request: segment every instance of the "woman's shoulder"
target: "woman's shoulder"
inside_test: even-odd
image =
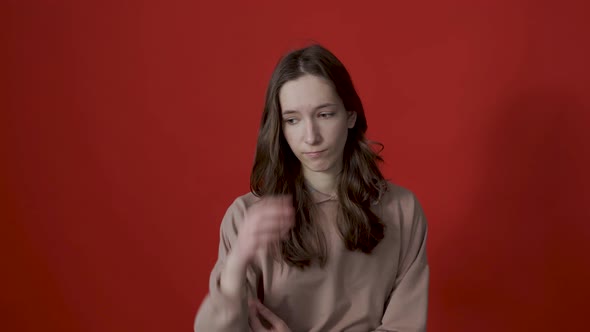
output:
[[[407,188],[398,184],[388,181],[386,184],[386,189],[378,204],[382,207],[384,213],[399,216],[393,220],[398,220],[402,222],[411,222],[418,215],[423,214],[420,202],[414,192]]]
[[[229,211],[240,212],[244,212],[251,206],[260,200],[260,197],[256,196],[251,192],[247,192],[249,193],[242,194],[236,197],[233,201],[229,206],[228,209],[228,213]]]
[[[245,217],[246,212],[250,206],[251,206],[261,199],[249,192],[236,197],[232,202],[227,208],[224,216],[221,223],[221,228],[222,232],[229,233],[237,233]]]
[[[409,189],[405,187],[390,181],[386,181],[385,189],[380,202],[384,204],[390,204],[395,203],[404,205],[408,205],[415,204],[417,199],[414,193]]]

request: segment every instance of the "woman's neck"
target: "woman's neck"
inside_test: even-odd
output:
[[[331,174],[327,172],[304,172],[304,177],[306,182],[315,190],[324,194],[329,195],[334,195],[337,193],[338,181],[338,174]]]

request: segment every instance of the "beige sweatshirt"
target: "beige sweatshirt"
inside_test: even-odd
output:
[[[258,297],[269,309],[283,320],[293,332],[306,331],[338,331],[363,332],[376,331],[409,332],[426,330],[429,276],[426,249],[427,223],[418,200],[411,192],[399,186],[389,183],[388,190],[374,207],[374,211],[386,225],[385,236],[369,255],[361,252],[351,252],[346,249],[335,224],[338,201],[314,192],[314,199],[319,214],[316,219],[331,230],[326,235],[329,246],[329,254],[326,266],[320,268],[317,264],[303,270],[275,262],[266,252],[261,252],[248,270],[247,281],[242,298],[228,298],[219,291],[219,282],[225,260],[235,241],[247,209],[260,199],[250,193],[236,199],[229,208],[222,222],[220,231],[221,235],[218,260],[210,275],[210,290],[200,307],[196,316],[194,328],[196,332],[223,332],[248,331],[247,297]]]

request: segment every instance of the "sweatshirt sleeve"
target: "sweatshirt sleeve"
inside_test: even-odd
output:
[[[429,281],[429,268],[427,260],[426,242],[427,236],[427,222],[420,204],[412,193],[411,199],[403,203],[402,210],[401,241],[400,263],[393,290],[386,305],[381,325],[374,331],[391,332],[421,332],[426,331]]]
[[[232,248],[237,238],[239,228],[244,218],[246,207],[243,199],[238,198],[228,209],[222,221],[220,229],[220,239],[218,257],[217,261],[210,275],[209,286],[209,292],[203,301],[197,313],[194,324],[194,332],[233,332],[248,331],[248,309],[247,300],[249,295],[253,297],[256,292],[256,284],[257,276],[253,268],[248,268],[246,280],[243,291],[240,297],[235,298],[227,296],[220,291],[220,277],[223,272],[226,259]]]

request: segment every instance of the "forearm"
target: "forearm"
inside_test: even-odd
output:
[[[223,266],[216,266],[211,276],[210,287],[209,293],[200,307],[199,311],[196,316],[194,328],[196,332],[234,332],[247,331],[248,327],[247,292],[248,287],[247,266],[236,256],[229,254]]]
[[[228,255],[226,263],[220,278],[220,290],[226,297],[238,300],[243,296],[245,281],[246,283],[246,272],[248,265],[243,259],[241,259],[237,253],[233,252]]]

